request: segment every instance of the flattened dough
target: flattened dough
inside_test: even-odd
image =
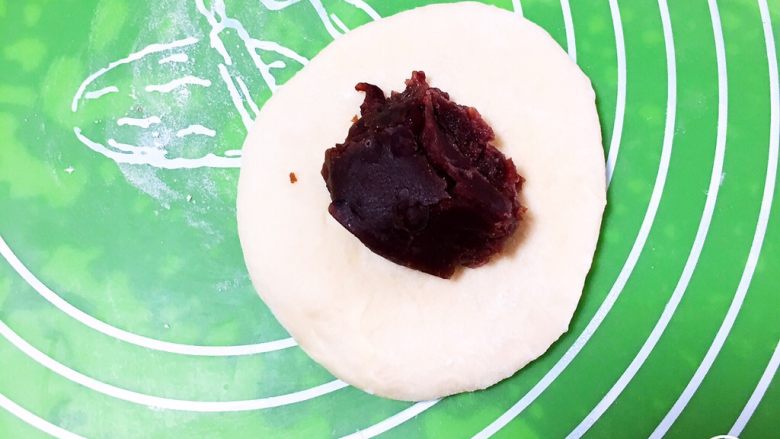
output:
[[[305,352],[342,380],[374,394],[401,400],[426,400],[460,392],[485,388],[509,376],[540,355],[567,330],[581,293],[596,245],[605,199],[604,160],[594,94],[588,79],[543,29],[507,11],[475,3],[424,6],[362,27],[333,42],[265,104],[245,143],[238,198],[238,226],[247,266],[259,294]],[[448,91],[455,102],[476,107],[497,134],[496,146],[514,161],[525,181],[520,201],[529,208],[511,247],[484,267],[465,270],[449,281],[396,265],[371,252],[328,214],[329,195],[320,173],[326,149],[343,140],[364,96],[353,88],[361,80],[386,90],[402,90],[412,70],[424,70],[432,86]],[[289,173],[294,171],[298,181],[291,185]]]

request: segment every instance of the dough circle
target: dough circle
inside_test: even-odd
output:
[[[546,32],[531,22],[497,8],[471,2],[421,7],[358,28],[328,46],[264,105],[245,143],[238,197],[238,228],[250,277],[263,300],[304,351],[342,380],[373,394],[400,400],[426,400],[460,392],[485,388],[507,377],[546,351],[566,330],[577,305],[596,245],[605,201],[605,167],[594,93],[588,79]],[[529,209],[509,248],[482,268],[464,270],[448,281],[397,265],[371,252],[326,212],[330,199],[320,172],[325,149],[343,141],[364,96],[353,88],[361,80],[376,84],[386,91],[402,89],[412,70],[424,70],[431,85],[450,93],[455,102],[476,107],[497,134],[496,146],[513,159],[525,181],[520,201]],[[297,183],[291,184],[290,173],[297,175]]]

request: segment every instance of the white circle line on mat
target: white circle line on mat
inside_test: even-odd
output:
[[[583,420],[568,434],[567,439],[581,438],[598,420],[614,402],[631,381],[650,355],[667,327],[684,295],[695,270],[708,234],[718,196],[725,157],[728,114],[728,89],[725,48],[719,11],[715,0],[708,0],[714,36],[718,78],[718,107],[717,130],[715,145],[715,154],[705,204],[693,244],[677,284],[660,317],[646,340],[632,361],[612,387]]]
[[[522,6],[520,0],[512,0],[512,4],[513,10],[517,15],[522,17],[523,15]]]
[[[49,435],[59,439],[84,439],[83,437],[71,432],[51,423],[26,409],[4,395],[0,392],[0,406],[14,416],[33,427]]]
[[[739,313],[753,277],[763,244],[770,215],[775,188],[778,163],[778,150],[780,142],[780,88],[778,84],[778,67],[773,34],[768,7],[766,0],[758,0],[763,26],[769,69],[770,95],[770,126],[769,149],[766,178],[755,233],[744,269],[731,304],[705,356],[687,385],[672,407],[652,433],[650,438],[660,438],[664,436],[688,404],[711,368],[728,336]]]
[[[621,140],[624,120],[626,100],[626,86],[627,80],[625,43],[623,33],[622,21],[617,0],[609,0],[609,4],[615,38],[616,50],[617,76],[617,87],[615,116],[606,165],[606,169],[607,187],[611,184],[615,166],[617,161]]]
[[[64,313],[83,324],[110,337],[142,347],[154,350],[178,354],[197,356],[238,356],[272,352],[296,346],[296,342],[291,338],[280,339],[256,344],[228,346],[206,346],[181,344],[163,341],[139,335],[110,325],[82,311],[69,303],[49,288],[32,273],[19,259],[13,252],[1,235],[0,237],[0,253],[17,273],[35,290],[45,299]]]
[[[432,400],[416,403],[404,410],[372,426],[342,437],[341,439],[366,439],[375,437],[413,418],[418,414],[428,409],[442,400]]]
[[[776,347],[761,377],[749,399],[734,424],[729,431],[729,435],[737,437],[741,434],[750,419],[764,396],[780,365],[780,340],[779,339]]]
[[[642,222],[639,232],[626,261],[610,291],[584,330],[560,359],[542,378],[536,385],[502,415],[473,437],[477,438],[488,438],[497,432],[523,411],[544,392],[555,379],[564,371],[594,334],[620,295],[640,256],[654,222],[666,181],[673,144],[676,110],[676,68],[673,35],[666,0],[658,0],[665,43],[668,85],[666,117],[661,157],[658,172],[649,204]]]
[[[621,18],[616,0],[610,0],[609,5],[613,24],[616,43],[617,73],[618,77],[615,125],[613,125],[613,131],[609,153],[612,158],[612,162],[607,164],[607,170],[609,178],[608,185],[611,181],[611,177],[617,158],[620,140],[622,136],[622,132],[625,109],[626,80],[625,45]],[[355,433],[349,437],[371,438],[383,433],[411,419],[430,408],[438,402],[438,401],[417,403],[380,422]],[[574,32],[566,28],[568,35],[574,40]],[[521,2],[517,1],[518,7]]]
[[[576,43],[575,34],[569,1],[570,0],[561,0],[561,6],[567,43],[567,52],[572,61],[577,62]]]
[[[149,395],[114,386],[85,375],[62,364],[38,350],[17,334],[0,319],[0,334],[20,351],[39,364],[68,380],[107,396],[156,409],[164,409],[193,412],[229,412],[258,410],[284,406],[312,399],[344,388],[349,385],[339,380],[335,380],[304,390],[286,394],[248,400],[222,401],[200,401],[173,399]]]

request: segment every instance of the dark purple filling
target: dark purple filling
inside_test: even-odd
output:
[[[360,116],[351,127],[345,141],[326,151],[322,173],[331,196],[330,214],[372,251],[396,263],[444,278],[450,278],[459,266],[478,267],[499,251],[517,228],[523,209],[517,196],[523,181],[512,162],[490,143],[494,138],[494,132],[474,108],[458,105],[450,100],[447,93],[428,86],[424,72],[413,72],[402,93],[392,92],[388,99],[377,85],[358,83],[355,89],[365,93]]]

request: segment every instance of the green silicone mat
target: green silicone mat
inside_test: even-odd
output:
[[[776,183],[780,129],[777,49],[780,36],[780,0],[495,0],[497,6],[527,17],[547,30],[592,79],[597,96],[610,178],[609,201],[594,266],[569,332],[542,357],[511,378],[485,391],[415,404],[385,400],[344,385],[308,358],[294,343],[255,294],[244,266],[235,225],[235,198],[242,140],[259,106],[332,40],[364,23],[425,3],[409,0],[0,0],[0,408],[0,438],[26,438],[42,436],[105,438],[168,437],[339,437],[350,434],[387,437],[616,438],[650,437],[705,438],[728,433],[746,438],[780,438],[780,335],[780,200]]]

